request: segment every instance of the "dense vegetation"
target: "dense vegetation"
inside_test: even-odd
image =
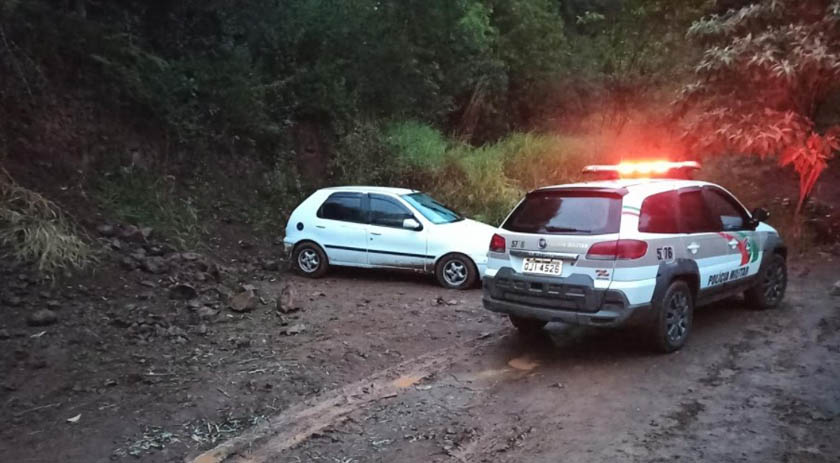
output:
[[[583,163],[656,153],[695,157],[700,152],[736,152],[781,156],[802,174],[805,194],[836,145],[832,132],[817,115],[834,94],[837,79],[838,1],[814,0],[719,1],[611,0],[221,0],[4,0],[0,5],[0,157],[13,166],[45,166],[73,177],[118,219],[148,224],[182,239],[201,233],[200,222],[231,203],[247,205],[238,220],[276,228],[290,207],[315,186],[332,183],[383,183],[424,188],[477,218],[496,223],[523,191],[538,185],[572,180]],[[774,102],[772,115],[762,106],[770,80],[798,97]],[[686,88],[676,112],[668,104],[694,72],[699,83]],[[785,136],[768,143],[765,132],[779,129]],[[791,116],[797,127],[778,125]],[[225,184],[226,197],[214,194]],[[696,137],[682,138],[682,128]]]

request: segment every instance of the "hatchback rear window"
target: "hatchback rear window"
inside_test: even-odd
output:
[[[538,191],[529,194],[510,216],[503,226],[507,231],[541,234],[570,234],[593,235],[617,233],[619,231],[622,201],[620,196],[608,193],[571,191]]]

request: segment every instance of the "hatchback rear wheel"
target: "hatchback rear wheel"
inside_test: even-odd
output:
[[[302,275],[313,278],[319,278],[325,274],[328,268],[328,261],[326,256],[319,246],[313,243],[303,243],[296,248],[293,256],[293,260],[296,270]]]

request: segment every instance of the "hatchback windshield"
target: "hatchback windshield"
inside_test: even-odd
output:
[[[528,195],[522,203],[517,207],[503,226],[504,229],[515,232],[542,234],[589,234],[593,235],[615,233],[619,231],[621,207],[621,198],[614,195],[589,192],[538,191]]]
[[[459,221],[464,219],[461,215],[440,203],[424,193],[413,193],[402,196],[405,200],[421,213],[428,220],[435,224],[444,224]]]

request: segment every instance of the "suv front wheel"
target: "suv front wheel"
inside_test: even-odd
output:
[[[760,270],[758,282],[751,288],[744,293],[746,302],[752,307],[759,310],[771,309],[777,307],[781,302],[784,296],[787,284],[787,271],[785,258],[778,254],[773,254],[766,266]]]
[[[692,293],[687,283],[681,280],[672,282],[661,299],[654,302],[656,321],[653,333],[657,349],[666,353],[676,351],[684,345],[692,327],[694,303]]]

